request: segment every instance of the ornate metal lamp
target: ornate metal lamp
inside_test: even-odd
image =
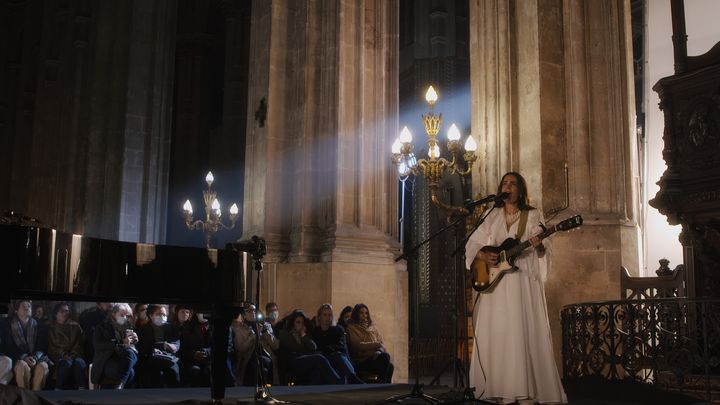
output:
[[[211,189],[214,178],[212,172],[208,172],[205,179],[208,187],[203,193],[205,206],[206,219],[193,221],[193,207],[188,199],[183,206],[184,215],[186,226],[191,230],[201,230],[205,233],[206,247],[210,249],[210,239],[213,234],[223,229],[228,230],[234,228],[238,213],[238,207],[234,202],[229,210],[229,214],[230,225],[224,224],[221,219],[222,213],[220,203],[218,199],[217,192]]]
[[[437,190],[439,181],[448,169],[451,174],[457,173],[462,176],[470,175],[473,163],[477,160],[476,152],[477,144],[470,135],[465,143],[463,158],[467,164],[467,169],[463,170],[458,166],[458,155],[461,151],[460,141],[461,135],[456,125],[452,124],[447,132],[448,140],[447,147],[453,158],[449,161],[441,157],[437,137],[442,121],[442,114],[435,116],[434,111],[434,105],[439,96],[431,85],[426,92],[425,99],[429,105],[430,111],[428,115],[421,114],[423,123],[428,139],[428,158],[415,160],[412,142],[412,135],[406,125],[402,130],[399,136],[392,145],[393,163],[397,165],[402,176],[423,174],[428,181],[431,194],[431,201],[437,206],[454,214],[465,214],[469,212],[463,207],[458,207],[445,204],[439,199]]]

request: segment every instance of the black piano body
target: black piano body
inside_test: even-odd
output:
[[[0,303],[19,298],[61,301],[180,303],[190,304],[200,310],[212,312],[212,360],[213,370],[211,396],[214,400],[223,398],[225,391],[225,366],[227,355],[228,330],[233,310],[245,300],[245,282],[243,274],[243,253],[232,249],[207,249],[125,242],[86,237],[33,226],[11,225],[0,224],[0,267]]]

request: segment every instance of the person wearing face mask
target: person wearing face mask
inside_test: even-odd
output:
[[[68,302],[59,302],[53,307],[49,329],[49,340],[48,355],[55,365],[55,389],[62,389],[70,387],[83,389],[87,389],[87,380],[85,376],[86,363],[83,357],[83,334],[80,325],[70,318],[70,308]]]
[[[127,303],[115,303],[111,305],[107,319],[95,328],[93,336],[93,344],[95,349],[93,357],[91,376],[91,382],[95,385],[110,382],[112,388],[122,389],[127,385],[131,384],[134,379],[137,360],[137,353],[136,346],[138,342],[138,336],[131,328],[129,320],[132,315],[132,310]]]
[[[274,327],[279,319],[279,311],[277,303],[273,302],[268,302],[265,306],[265,314],[267,314],[265,318],[270,325]]]
[[[138,346],[139,356],[138,369],[142,386],[146,388],[178,387],[180,383],[180,371],[177,357],[180,347],[180,334],[178,329],[168,322],[168,308],[163,305],[150,304],[146,311],[150,322],[138,330],[140,342]]]
[[[17,386],[21,388],[40,390],[44,388],[50,365],[50,360],[46,354],[48,345],[46,328],[31,316],[32,312],[32,303],[28,300],[20,300],[15,303],[15,314],[4,323],[2,332],[3,350],[12,360],[14,364],[13,368],[15,375]]]

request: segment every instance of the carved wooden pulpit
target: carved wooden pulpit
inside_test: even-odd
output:
[[[720,297],[720,42],[704,55],[687,57],[687,37],[685,28],[684,5],[682,0],[671,0],[672,14],[675,74],[660,80],[652,89],[658,93],[665,123],[663,138],[664,142],[663,157],[668,167],[659,181],[660,190],[649,203],[667,217],[669,223],[683,225],[680,240],[682,244],[687,280],[687,293],[689,297]]]

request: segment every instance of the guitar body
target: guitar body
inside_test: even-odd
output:
[[[514,238],[508,238],[499,246],[485,246],[480,250],[486,253],[498,253],[498,263],[494,266],[488,266],[486,262],[476,257],[471,264],[471,271],[473,275],[473,288],[480,293],[490,292],[496,286],[499,281],[505,274],[517,271],[517,267],[513,266],[515,256],[508,256],[507,251],[520,243]]]
[[[489,266],[482,260],[475,258],[471,264],[470,268],[473,278],[473,288],[480,293],[486,293],[491,292],[494,287],[502,278],[506,274],[518,270],[514,265],[515,259],[526,249],[530,248],[532,245],[529,240],[522,242],[512,238],[508,238],[499,246],[486,246],[481,249],[482,252],[498,253],[498,263],[494,266]],[[541,224],[539,225],[544,231],[535,236],[542,240],[547,237],[558,231],[565,231],[573,229],[582,225],[583,221],[579,214],[565,220],[550,228],[546,228]]]

